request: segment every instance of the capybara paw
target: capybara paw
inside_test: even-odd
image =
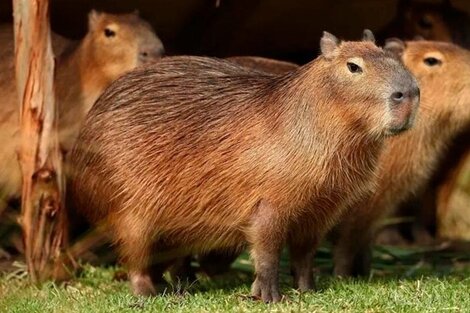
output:
[[[130,280],[133,293],[136,296],[151,296],[156,294],[156,289],[151,280],[151,279],[149,275],[139,274],[132,273],[134,274],[130,274]]]
[[[338,277],[367,277],[370,273],[370,258],[360,256],[355,258],[352,262],[343,262],[340,264],[336,264],[334,268],[334,275]]]
[[[256,279],[252,286],[252,291],[251,293],[254,298],[259,299],[266,303],[275,303],[281,301],[282,297],[279,291],[277,284],[273,283],[264,283],[257,279]]]
[[[296,278],[296,280],[294,284],[295,289],[296,289],[302,292],[314,291],[316,289],[312,278],[310,277],[298,277],[300,278]]]
[[[352,271],[350,266],[340,265],[336,265],[334,268],[333,273],[335,277],[342,278],[351,277],[352,275]]]

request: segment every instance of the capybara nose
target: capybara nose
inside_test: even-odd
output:
[[[413,84],[406,89],[401,89],[403,90],[393,92],[390,97],[390,103],[391,101],[390,109],[391,109],[393,118],[392,119],[389,130],[389,134],[395,135],[409,129],[413,126],[417,110],[419,103],[420,94],[420,90],[417,84]]]
[[[159,59],[164,55],[165,51],[163,47],[159,48],[151,50],[145,50],[141,52],[139,58],[142,63],[144,63],[144,64],[153,62]]]
[[[407,91],[397,91],[392,93],[391,98],[393,104],[400,104],[408,100],[412,101],[410,102],[415,102],[417,97],[419,100],[420,91],[419,87],[416,85],[412,87]]]
[[[398,104],[402,102],[404,100],[405,96],[403,92],[397,91],[392,94],[391,98],[393,102],[393,103]]]

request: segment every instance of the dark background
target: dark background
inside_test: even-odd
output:
[[[344,39],[358,39],[361,35],[362,29],[367,27],[377,32],[387,25],[396,15],[397,0],[228,0],[220,0],[220,6],[216,7],[217,0],[135,0],[121,1],[101,0],[51,0],[51,23],[54,31],[65,36],[78,39],[86,33],[87,13],[93,8],[111,13],[128,12],[138,9],[143,17],[152,24],[170,54],[194,54],[224,57],[234,55],[259,55],[294,61],[300,63],[310,60],[316,56],[318,49],[318,42],[323,30],[327,30]],[[11,1],[0,0],[0,22],[12,21]],[[452,6],[470,12],[470,1],[460,0],[452,0]]]

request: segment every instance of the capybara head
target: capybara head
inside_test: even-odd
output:
[[[449,1],[444,1],[440,3],[419,2],[410,0],[400,0],[397,9],[397,14],[401,20],[403,35],[406,38],[412,38],[416,36],[431,40],[452,41],[452,36],[451,31],[445,20],[444,12],[447,12],[450,7]]]
[[[470,47],[470,32],[469,28],[470,22],[470,17],[465,12],[453,7],[450,0],[442,0],[436,3],[410,0],[400,0],[397,9],[397,17],[396,21],[398,28],[392,35],[407,39],[413,39],[420,38],[428,40],[453,42],[466,47]]]
[[[451,43],[430,41],[409,41],[405,43],[397,39],[389,39],[384,48],[401,56],[404,63],[417,78],[423,91],[422,98],[422,113],[426,110],[430,110],[432,115],[456,126],[460,126],[470,120],[470,53],[469,51]]]
[[[413,124],[419,100],[419,88],[416,80],[397,57],[376,46],[373,35],[369,30],[365,30],[363,42],[341,42],[334,36],[325,32],[320,43],[322,56],[319,60],[323,63],[323,68],[327,74],[327,78],[323,83],[327,85],[330,95],[340,101],[334,102],[341,105],[337,110],[342,112],[342,116],[346,116],[355,127],[365,127],[372,135],[393,135],[410,128]]]
[[[137,13],[115,15],[98,12],[93,10],[89,14],[89,29],[86,40],[88,40],[92,48],[93,58],[102,65],[106,63],[106,70],[114,76],[119,76],[126,67],[129,71],[139,65],[155,61],[163,55],[164,51],[163,44],[155,34],[150,25],[139,17]],[[113,72],[121,72],[117,74]]]

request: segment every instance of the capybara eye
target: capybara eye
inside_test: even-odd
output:
[[[442,61],[434,57],[428,57],[424,59],[424,63],[428,66],[434,66],[439,65],[443,62]]]
[[[425,29],[429,29],[433,28],[433,26],[432,22],[428,17],[424,16],[419,19],[418,24],[421,28]]]
[[[112,30],[108,28],[105,28],[104,33],[106,37],[114,37],[116,35],[115,31]]]
[[[362,68],[358,65],[354,63],[350,62],[347,62],[347,64],[348,68],[351,73],[362,73]]]

